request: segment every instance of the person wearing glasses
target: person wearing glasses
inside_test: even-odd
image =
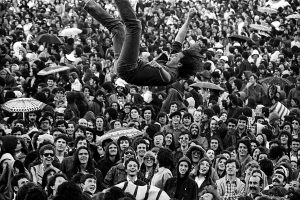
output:
[[[42,146],[39,151],[40,159],[41,159],[41,163],[38,164],[31,167],[30,170],[30,171],[32,178],[33,183],[40,184],[41,186],[42,182],[42,179],[44,174],[47,169],[52,168],[57,172],[61,171],[58,168],[54,167],[52,163],[53,163],[55,154],[55,149],[53,145],[49,144]]]

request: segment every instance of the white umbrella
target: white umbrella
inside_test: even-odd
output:
[[[252,24],[251,23],[250,28],[260,31],[262,31],[271,32],[272,28],[270,26],[258,24]]]
[[[47,67],[39,71],[37,75],[44,76],[60,72],[65,71],[70,69],[70,67],[66,66],[57,66],[53,67],[49,66],[51,67]]]
[[[2,109],[8,111],[8,112],[19,113],[23,113],[36,111],[41,110],[47,105],[44,103],[32,98],[17,98],[6,102],[2,105]]]
[[[300,14],[296,13],[297,14],[292,14],[286,17],[286,19],[300,19]]]
[[[258,7],[258,9],[257,10],[262,13],[272,14],[277,13],[277,10],[269,7]]]
[[[62,30],[59,35],[59,36],[68,37],[75,36],[83,32],[81,31],[83,30],[76,28],[69,28]]]

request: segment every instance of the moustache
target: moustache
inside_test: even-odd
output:
[[[276,177],[274,180],[271,181],[274,182],[280,183],[280,179],[279,181]]]
[[[249,187],[250,190],[257,190],[257,188],[255,187]]]

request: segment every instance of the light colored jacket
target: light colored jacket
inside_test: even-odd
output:
[[[224,177],[216,181],[217,187],[218,192],[220,196],[224,197],[226,193],[226,188],[227,176],[224,176]],[[245,184],[238,178],[236,178],[236,187],[235,194],[238,196],[243,196],[245,193]]]

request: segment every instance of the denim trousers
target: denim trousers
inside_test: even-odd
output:
[[[94,18],[97,20],[111,32],[113,36],[113,45],[114,55],[116,60],[116,69],[117,73],[120,77],[126,81],[129,81],[134,74],[138,64],[138,60],[140,43],[141,33],[142,29],[140,21],[136,17],[135,13],[128,0],[115,0],[118,9],[123,23],[109,14],[97,3],[92,0],[86,4],[84,9]],[[124,28],[123,22],[126,26]]]

